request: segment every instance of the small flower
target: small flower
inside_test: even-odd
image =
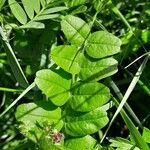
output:
[[[64,138],[64,134],[63,133],[55,132],[54,133],[52,136],[53,141],[54,143],[58,143]]]

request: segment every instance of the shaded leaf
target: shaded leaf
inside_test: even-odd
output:
[[[26,14],[22,8],[17,1],[13,0],[8,0],[10,8],[13,14],[16,18],[21,24],[26,24],[27,20],[27,18]]]
[[[37,72],[36,75],[35,82],[39,88],[40,89],[42,90],[44,94],[46,94],[54,104],[60,106],[64,104],[65,104],[68,99],[70,95],[69,88],[70,90],[71,81],[71,77],[67,73],[62,70],[60,70],[56,72],[46,69],[45,69]]]
[[[76,9],[71,12],[72,15],[76,15],[77,14],[86,12],[87,8],[87,6],[81,5],[82,6],[78,6]]]
[[[3,41],[2,41],[7,55],[9,63],[10,63],[10,66],[15,77],[18,83],[23,87],[28,87],[28,85],[29,85],[25,75],[17,59],[11,46],[9,43],[8,38],[7,40],[7,36],[6,34],[0,26],[0,34],[2,38]]]
[[[86,50],[86,51],[88,55],[94,58],[101,58],[113,55],[121,51],[120,50],[121,43],[120,39],[115,36],[112,34],[105,31],[98,31],[93,33],[92,33],[87,40],[86,47],[85,46]]]
[[[61,26],[64,33],[68,40],[73,44],[82,44],[88,36],[90,32],[90,28],[86,22],[85,22],[81,19],[77,17],[69,15],[67,15],[61,22]]]
[[[81,71],[80,69],[79,77],[83,80],[91,81],[93,80],[97,80],[97,81],[101,79],[105,78],[114,74],[118,71],[117,66],[118,66],[118,62],[113,58],[111,57],[103,59],[93,59],[83,55],[81,60],[80,63]]]
[[[52,59],[55,63],[66,71],[70,73],[75,74],[79,73],[80,69],[78,57],[77,56],[78,50],[76,46],[64,45],[63,46],[59,46],[55,47],[51,53],[51,57]]]
[[[107,102],[110,98],[110,93],[108,88],[104,85],[100,83],[94,82],[90,82],[92,83],[88,83],[82,84],[84,83],[79,83],[75,86],[77,87],[73,89],[72,94],[73,96],[71,97],[70,104],[72,108],[76,111],[87,112],[95,109],[101,106]]]
[[[96,132],[105,126],[108,122],[108,120],[107,113],[103,111],[97,109],[93,111],[91,111],[87,113],[83,113],[75,112],[69,108],[69,110],[67,110],[64,120],[65,124],[64,123],[64,128],[66,133],[72,136],[84,136],[90,134],[92,134]]]
[[[0,9],[1,11],[3,7],[6,1],[7,0],[0,0]]]
[[[132,137],[132,138],[136,144],[136,146],[139,146],[137,147],[143,150],[149,150],[149,148],[145,141],[143,139],[141,135],[138,130],[133,123],[130,118],[123,109],[120,111],[120,113],[127,126],[130,131],[130,133]],[[117,100],[113,97],[113,100],[117,108],[119,107],[119,104]]]

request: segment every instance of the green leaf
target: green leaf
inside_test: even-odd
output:
[[[110,93],[108,88],[104,85],[100,83],[94,82],[82,84],[81,82],[77,84],[73,90],[72,93],[73,96],[71,97],[70,104],[73,110],[74,109],[76,111],[87,112],[95,109],[101,106],[107,102],[110,98]]]
[[[72,7],[84,4],[85,2],[86,4],[86,0],[66,0],[66,5],[70,7]]]
[[[97,12],[101,12],[103,8],[106,8],[104,6],[110,1],[106,0],[100,0],[102,1],[97,0],[93,0],[92,3],[94,7]]]
[[[32,21],[24,25],[20,26],[20,28],[30,28],[33,29],[31,28],[37,29],[41,29],[45,28],[45,25],[43,23],[39,22]]]
[[[143,134],[142,133],[142,138],[143,138],[145,142],[150,143],[150,130],[148,128],[144,127]]]
[[[68,9],[67,7],[61,6],[59,7],[55,7],[46,9],[41,13],[44,14],[49,14],[58,12]]]
[[[90,28],[88,24],[81,19],[77,17],[69,15],[67,15],[61,22],[61,26],[64,33],[68,40],[73,44],[81,45],[85,40],[88,36],[90,32]]]
[[[48,15],[40,15],[35,17],[34,19],[35,21],[46,20],[50,19],[57,18],[61,15],[59,14],[52,14]]]
[[[44,0],[40,0],[42,7],[45,7],[46,1]]]
[[[0,0],[0,11],[1,11],[6,1],[7,0]]]
[[[27,18],[26,14],[22,8],[19,4],[19,3],[14,0],[8,0],[10,8],[13,14],[16,18],[21,24],[26,24],[27,20]]]
[[[92,33],[87,40],[86,47],[85,46],[86,50],[86,51],[88,55],[94,58],[101,58],[113,55],[119,52],[120,52],[121,41],[117,37],[112,34],[107,32],[108,31],[98,31],[93,33]]]
[[[17,120],[23,122],[24,124],[35,125],[36,122],[41,122],[41,121],[43,122],[48,121],[50,123],[57,123],[57,122],[61,117],[61,109],[57,107],[57,108],[50,103],[51,102],[43,101],[35,101],[37,102],[33,103],[22,104],[18,106],[17,110],[15,115]]]
[[[127,126],[130,131],[130,133],[132,137],[136,144],[136,146],[142,150],[149,150],[149,148],[145,141],[143,139],[137,128],[135,126],[130,118],[123,109],[120,111],[120,113]],[[119,107],[119,104],[117,100],[113,97],[113,100],[117,108]]]
[[[32,5],[31,4],[30,0],[22,0],[23,5],[26,12],[29,18],[32,19],[34,16],[34,10]]]
[[[36,13],[39,13],[40,9],[40,0],[34,0],[30,1]]]
[[[132,150],[130,149],[137,150],[141,150],[137,147],[135,147],[135,144],[125,139],[121,138],[114,138],[116,139],[111,139],[109,140],[111,143],[110,147],[111,146],[116,148],[116,150]]]
[[[70,13],[73,15],[75,15],[81,13],[86,13],[87,9],[87,6],[82,5],[80,6],[79,6]]]
[[[86,136],[77,138],[71,138],[67,140],[66,139],[65,146],[66,148],[70,148],[72,150],[91,150],[95,147],[96,143],[96,140],[92,137],[89,135]]]
[[[97,80],[97,81],[104,78],[108,77],[114,74],[118,71],[117,66],[118,66],[118,62],[113,58],[111,57],[103,59],[96,59],[90,58],[86,56],[82,55],[82,58],[80,60],[80,65],[81,69],[79,75],[79,77],[83,80],[91,81],[93,80]]]
[[[78,50],[76,46],[64,45],[63,46],[59,46],[55,47],[51,53],[51,57],[52,59],[55,63],[66,71],[70,73],[75,74],[79,73],[80,69],[79,62],[78,58],[80,57],[77,57]]]
[[[42,129],[37,126],[37,124],[40,124],[42,127],[45,123],[48,124],[49,124],[53,126],[57,129],[60,130],[62,126],[63,125],[58,125],[59,123],[62,124],[62,120],[60,123],[61,113],[61,109],[57,107],[57,108],[50,103],[51,102],[41,101],[36,101],[36,103],[34,103],[22,104],[17,107],[17,110],[15,115],[17,120],[18,121],[22,123],[20,126],[20,128],[21,132],[27,136],[29,138],[34,141],[36,140],[35,137],[41,138],[40,137],[43,133]]]
[[[107,113],[99,109],[97,109],[93,111],[86,113],[75,112],[69,108],[70,109],[65,112],[66,114],[64,119],[65,125],[64,123],[64,128],[66,133],[72,136],[84,136],[90,134],[92,134],[96,132],[105,126],[108,122],[108,120]]]
[[[63,147],[63,142],[55,143],[50,139],[49,135],[43,135],[39,141],[39,150],[64,150]]]
[[[47,95],[54,104],[60,106],[66,103],[66,102],[70,96],[70,92],[69,91],[71,83],[71,79],[70,75],[65,72],[62,70],[57,70],[56,72],[46,69],[39,71],[36,74],[35,82],[39,88],[40,89],[44,92],[43,93]]]
[[[4,45],[5,50],[10,64],[10,66],[15,77],[17,81],[22,87],[27,87],[29,85],[27,80],[21,67],[17,59],[11,46],[9,43],[8,39],[7,38],[6,34],[0,26],[0,34],[2,38],[3,41],[2,41]]]

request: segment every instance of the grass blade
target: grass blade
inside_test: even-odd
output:
[[[149,58],[149,54],[144,60],[142,64],[140,66],[134,77],[129,86],[121,102],[114,115],[110,122],[108,127],[105,133],[104,134],[104,135],[101,141],[102,142],[106,136],[109,130],[112,125],[112,124],[119,113],[123,107],[130,95],[138,81],[142,73]]]
[[[149,150],[150,149],[144,140],[143,140],[141,135],[131,120],[123,109],[120,111],[120,113],[126,124],[128,128],[129,129],[132,136],[137,146],[142,150]],[[114,98],[113,97],[113,101],[115,102],[116,107],[120,106],[119,105],[118,101]]]
[[[0,33],[4,47],[9,61],[12,71],[16,79],[22,87],[27,87],[29,85],[27,80],[24,74],[18,61],[11,47],[5,34],[1,26],[0,27]]]
[[[108,83],[112,89],[113,89],[117,96],[120,101],[123,99],[123,96],[116,84],[115,84],[111,78],[108,78]],[[141,122],[140,121],[134,112],[128,104],[129,103],[125,103],[125,107],[128,111],[129,113],[133,118],[138,125],[141,129],[143,128]]]
[[[35,83],[34,82],[26,88],[19,96],[19,97],[12,102],[0,115],[0,118],[10,110],[21,98],[33,88],[35,87]]]

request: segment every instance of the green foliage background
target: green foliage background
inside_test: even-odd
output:
[[[106,0],[21,0],[0,0],[0,73],[1,77],[0,88],[1,101],[0,106],[1,113],[0,116],[0,149],[5,150],[13,149],[16,150],[34,149],[47,150],[93,150],[110,149],[125,150],[129,149],[140,150],[138,149],[146,150],[150,149],[149,145],[150,141],[149,99],[150,93],[149,51],[150,33],[149,17],[150,15],[150,2],[145,0],[122,1]],[[127,67],[131,62],[131,66]]]

